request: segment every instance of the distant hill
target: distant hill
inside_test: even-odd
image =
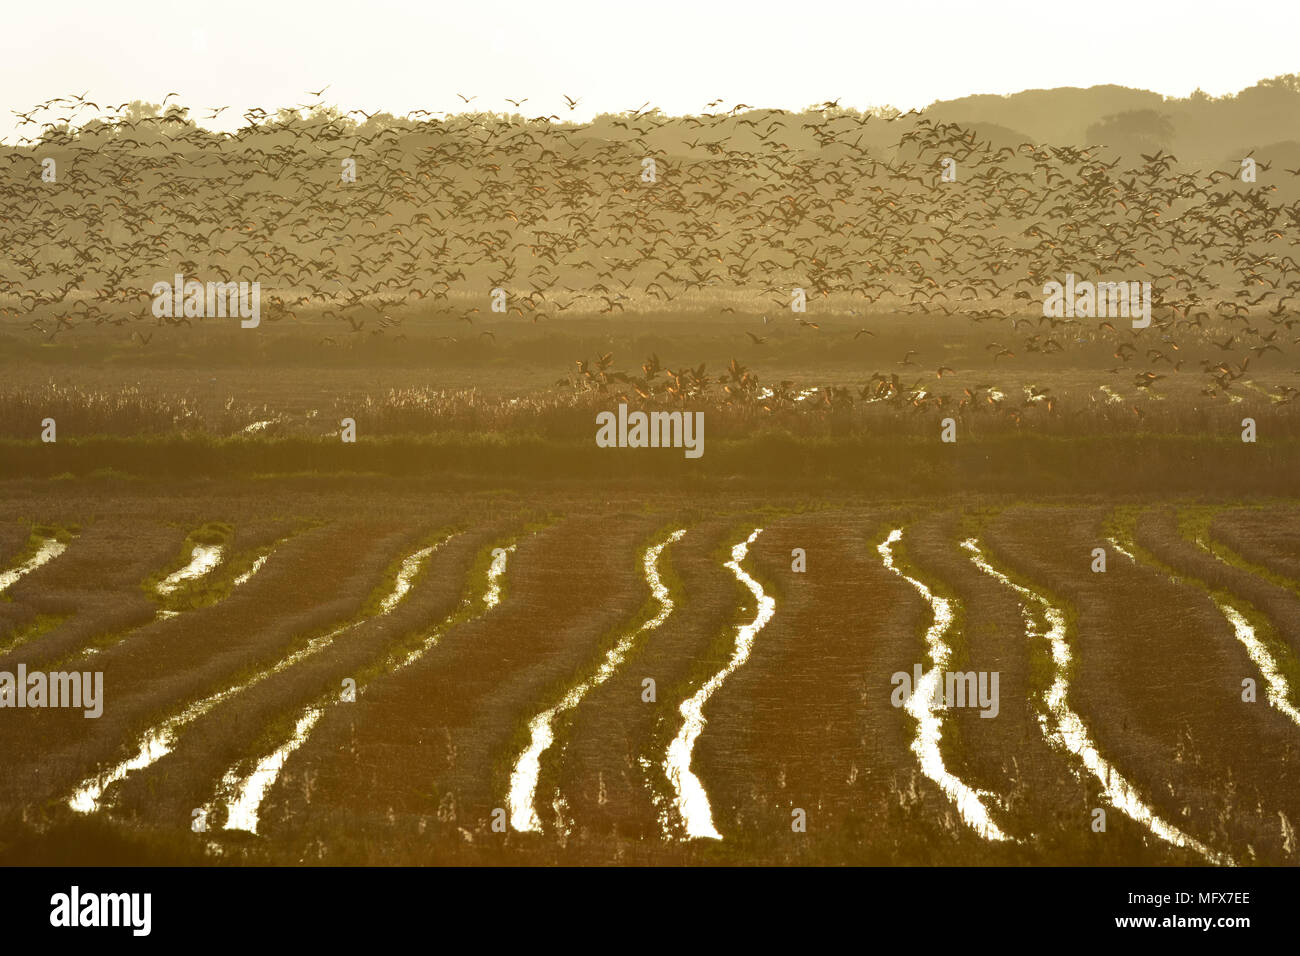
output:
[[[1264,80],[1236,94],[1213,97],[1198,91],[1186,98],[1168,98],[1154,92],[1111,85],[1080,88],[1033,89],[1010,95],[976,95],[932,103],[924,114],[937,121],[1019,130],[1036,143],[1083,145],[1102,142],[1122,153],[1156,144],[1188,164],[1215,164],[1288,139],[1300,118],[1300,74],[1290,74]]]
[[[1030,90],[1006,96],[978,95],[934,103],[923,111],[933,119],[946,122],[994,124],[1023,131],[1036,141],[1081,145],[1087,128],[1108,115],[1132,111],[1164,108],[1165,100],[1160,94],[1111,85],[1087,88],[1059,88],[1048,90]]]

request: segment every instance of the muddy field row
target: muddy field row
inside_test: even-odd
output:
[[[507,495],[307,494],[279,487],[257,496],[114,494],[85,499],[14,491],[0,511],[0,695],[7,673],[102,673],[101,716],[43,702],[14,680],[0,715],[0,860],[11,862],[540,863],[544,862],[1280,864],[1300,863],[1300,512],[1290,500],[1231,504],[989,501],[808,504],[562,497],[541,506]]]

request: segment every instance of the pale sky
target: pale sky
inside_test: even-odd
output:
[[[218,128],[237,128],[242,111],[308,102],[305,91],[331,84],[323,99],[344,109],[452,111],[464,107],[456,93],[477,97],[470,107],[513,112],[505,97],[527,98],[524,115],[552,114],[575,119],[652,104],[672,113],[699,112],[709,100],[796,109],[831,98],[856,107],[888,104],[905,109],[974,93],[1011,93],[1025,89],[1114,83],[1183,97],[1198,86],[1213,95],[1238,91],[1265,77],[1300,71],[1300,4],[1090,0],[1086,3],[919,0],[804,2],[757,0],[467,0],[463,2],[208,0],[71,0],[59,4],[7,3],[0,38],[0,135],[12,141],[13,111],[56,96],[87,91],[100,104],[141,98],[158,103],[173,90],[201,123],[204,108],[231,105]],[[566,109],[564,93],[582,100],[575,112]]]

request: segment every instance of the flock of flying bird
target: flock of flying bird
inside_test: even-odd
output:
[[[550,116],[417,110],[403,118],[325,106],[321,89],[293,110],[249,110],[237,132],[214,132],[195,124],[181,106],[100,105],[81,95],[53,99],[15,116],[33,134],[0,149],[0,312],[51,341],[88,325],[127,326],[143,346],[152,340],[143,325],[190,325],[190,316],[154,318],[150,290],[158,280],[259,281],[265,322],[323,317],[339,324],[325,345],[351,337],[400,336],[409,317],[448,320],[448,331],[494,339],[484,321],[554,321],[569,313],[642,314],[687,308],[786,315],[796,288],[805,292],[809,310],[782,319],[800,334],[826,335],[830,316],[853,315],[852,338],[874,335],[863,315],[935,312],[1001,328],[986,348],[994,366],[1104,342],[1135,389],[1148,390],[1186,366],[1207,398],[1238,394],[1251,380],[1250,366],[1297,344],[1300,265],[1293,257],[1300,203],[1280,198],[1276,183],[1300,174],[1258,160],[1259,182],[1240,182],[1237,169],[1190,172],[1163,151],[1126,165],[1103,147],[996,143],[956,124],[884,111],[858,113],[829,102],[801,113],[711,102],[701,115],[671,118],[648,106],[578,124]],[[1070,274],[1082,279],[1151,282],[1153,323],[1132,330],[1127,320],[1044,317],[1042,285]],[[607,359],[579,366],[579,388],[626,386],[647,400],[696,396],[710,377],[690,369],[613,379]],[[994,401],[992,386],[959,399],[879,371],[858,393],[860,399],[967,405]],[[735,361],[718,380],[728,402],[793,403],[797,389],[765,386]],[[748,347],[771,346],[766,317],[762,331],[743,330]],[[853,401],[853,391],[827,388],[823,403]],[[1289,403],[1296,389],[1278,385],[1272,400]],[[931,361],[937,380],[955,370]],[[920,367],[909,351],[897,367]]]

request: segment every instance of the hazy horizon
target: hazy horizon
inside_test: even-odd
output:
[[[112,8],[75,2],[58,17],[37,6],[13,9],[3,48],[9,69],[0,135],[11,142],[16,128],[13,112],[62,95],[87,92],[95,102],[158,101],[175,92],[202,126],[235,129],[245,109],[315,102],[306,92],[326,89],[322,101],[349,109],[382,110],[398,115],[414,109],[516,111],[506,98],[526,99],[521,112],[584,121],[599,113],[633,110],[648,102],[673,115],[699,112],[709,100],[795,110],[830,99],[858,109],[889,105],[905,110],[972,95],[1008,95],[1027,90],[1116,85],[1182,99],[1198,89],[1211,96],[1234,94],[1264,79],[1298,70],[1290,38],[1300,26],[1300,8],[1275,10],[1267,32],[1252,18],[1229,19],[1167,3],[1143,8],[1106,0],[1082,26],[1073,11],[1013,2],[976,10],[944,2],[913,10],[824,3],[820,18],[837,25],[823,36],[772,3],[691,5],[672,0],[650,11],[615,9],[580,1],[533,9],[493,0],[468,7],[404,10],[386,0],[355,8],[336,1],[317,5],[312,17],[241,0],[193,5],[182,22],[161,2],[146,0]],[[971,55],[988,49],[1025,50],[1025,55]],[[205,122],[206,111],[229,106],[217,122]],[[1103,28],[1112,22],[1126,25],[1113,36]],[[787,17],[791,30],[773,31]],[[928,53],[917,60],[918,40]]]

